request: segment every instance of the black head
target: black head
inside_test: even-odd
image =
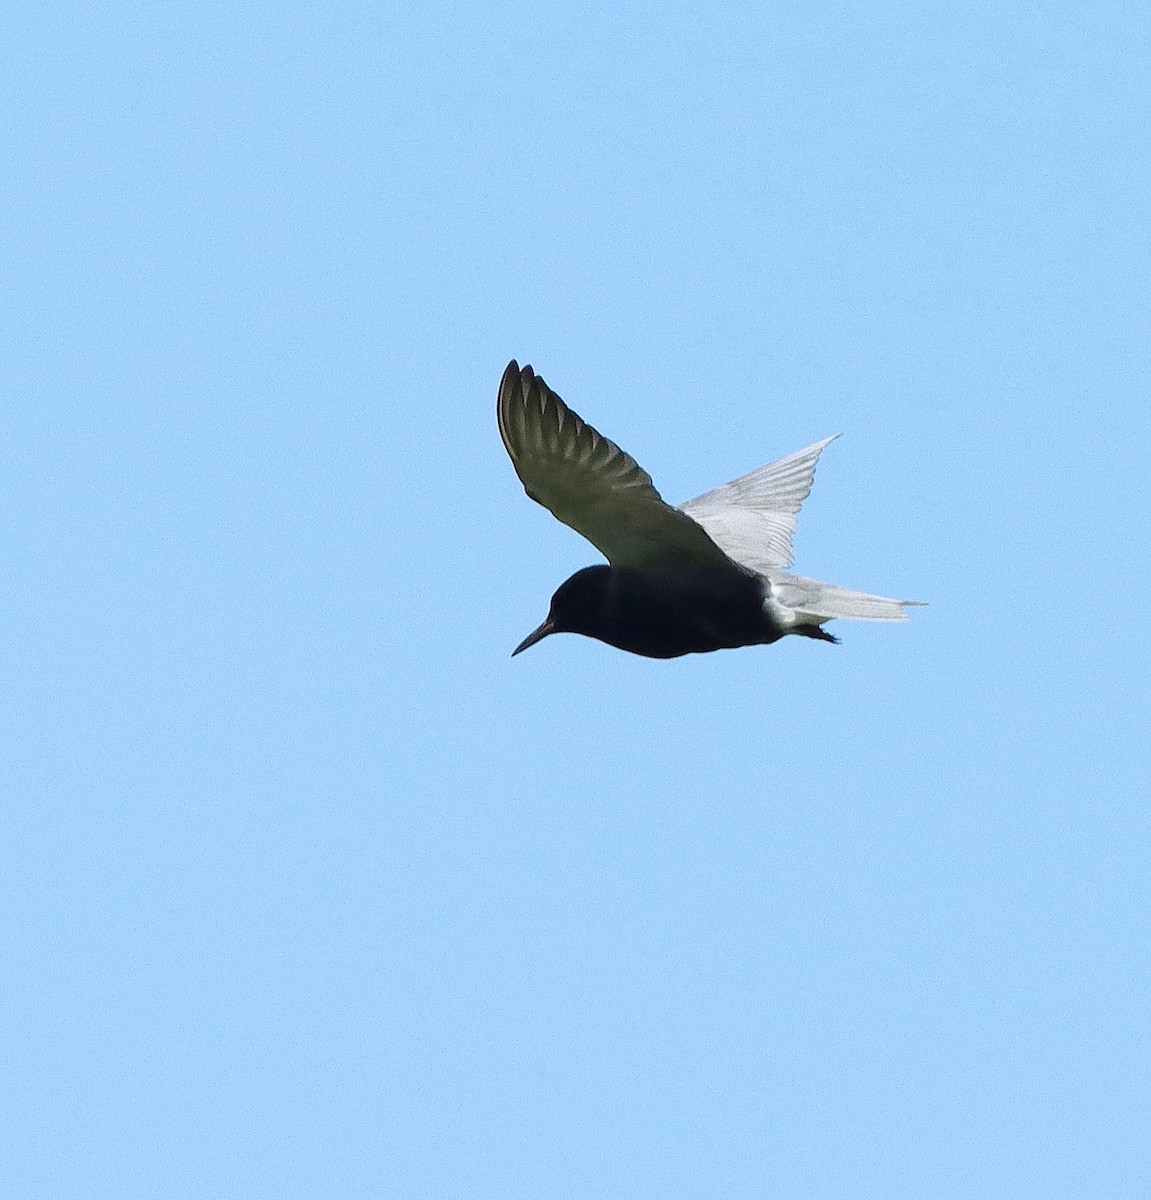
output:
[[[604,625],[606,607],[609,597],[611,568],[605,565],[583,568],[563,583],[553,595],[547,619],[521,642],[511,654],[516,655],[553,633],[572,632],[598,637]]]

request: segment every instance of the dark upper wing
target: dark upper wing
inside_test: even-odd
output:
[[[654,572],[740,570],[695,520],[664,502],[646,472],[629,455],[582,420],[527,365],[521,370],[513,359],[504,373],[498,396],[497,415],[502,439],[528,495],[594,544],[615,567],[629,567]]]

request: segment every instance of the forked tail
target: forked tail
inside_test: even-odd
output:
[[[900,621],[908,619],[904,608],[910,606],[919,606],[922,602],[899,600],[847,589],[814,580],[773,570],[769,575],[772,599],[794,614],[798,624],[809,620],[816,622],[837,618],[876,621]]]

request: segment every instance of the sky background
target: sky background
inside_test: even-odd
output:
[[[11,1198],[549,1200],[1145,1197],[1151,1189],[1151,1007],[1147,588],[1151,36],[1142,4],[644,4],[114,3],[13,5],[3,18],[2,366],[0,706],[0,1193]],[[847,586],[931,602],[902,627],[837,622],[838,648],[806,640],[656,663],[569,635],[509,660],[561,581],[597,553],[524,496],[496,434],[494,392],[510,357],[532,363],[578,412],[636,456],[673,503],[834,432],[796,536],[797,570]]]

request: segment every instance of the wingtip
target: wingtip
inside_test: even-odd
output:
[[[525,399],[535,379],[534,373],[530,365],[525,365],[522,369],[514,357],[508,364],[501,379],[497,395],[497,414],[503,431],[516,406],[516,401]]]

